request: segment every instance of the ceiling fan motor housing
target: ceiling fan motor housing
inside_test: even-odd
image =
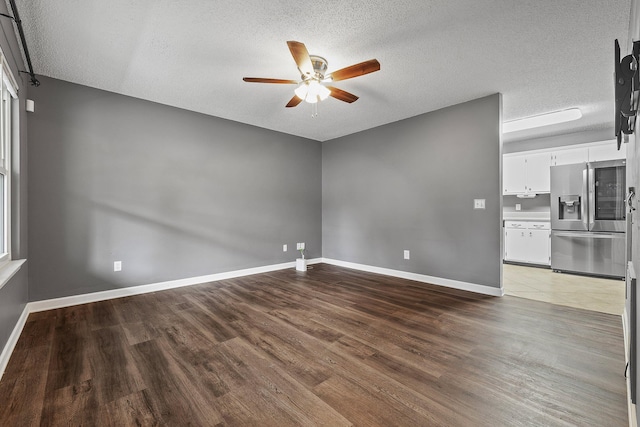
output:
[[[301,76],[303,80],[315,79],[319,81],[323,80],[328,67],[328,63],[326,59],[322,57],[314,55],[309,55],[314,71],[315,75],[314,76],[304,75]]]

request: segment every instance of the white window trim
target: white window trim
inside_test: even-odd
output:
[[[18,99],[18,91],[19,87],[16,81],[6,60],[7,59],[0,48],[0,54],[2,67],[3,71],[6,70],[7,72],[3,72],[2,75],[13,98]]]
[[[4,102],[5,93],[2,89],[3,86],[7,88],[8,96],[12,101],[7,104],[5,108],[0,111],[6,116],[1,118],[8,126],[0,129],[6,135],[0,135],[6,143],[2,148],[4,152],[4,162],[0,162],[0,171],[4,176],[4,186],[5,202],[3,207],[4,211],[4,223],[0,225],[4,230],[4,239],[5,251],[0,254],[0,289],[20,267],[21,263],[18,265],[12,261],[12,256],[11,249],[12,245],[11,234],[12,223],[11,192],[11,179],[12,171],[11,166],[12,147],[15,142],[15,137],[17,129],[13,129],[15,121],[12,116],[14,113],[13,102],[18,102],[18,86],[9,66],[2,49],[0,49],[0,73],[2,84],[0,87],[0,102]],[[13,265],[18,267],[7,278],[2,270]],[[14,268],[9,268],[9,270],[14,270]]]

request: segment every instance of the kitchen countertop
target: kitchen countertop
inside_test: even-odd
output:
[[[545,212],[543,213],[536,213],[528,212],[522,213],[511,212],[503,214],[503,221],[531,221],[546,222],[550,222],[550,214]]]

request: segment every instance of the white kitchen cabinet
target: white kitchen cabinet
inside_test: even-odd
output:
[[[503,156],[503,194],[517,194],[526,192],[525,175],[525,164],[526,156],[523,155],[519,156]]]
[[[528,193],[550,193],[550,175],[551,157],[550,153],[538,153],[536,154],[531,154],[526,156],[526,180],[525,184],[528,185]]]
[[[503,158],[503,194],[507,195],[514,194],[525,194],[550,193],[550,177],[551,155],[550,151],[542,153],[535,153],[512,155],[505,155]]]
[[[546,222],[505,221],[505,227],[504,246],[505,250],[504,259],[508,261],[523,263],[542,265],[550,265],[550,224]]]
[[[550,193],[550,166],[622,159],[626,158],[626,145],[622,144],[620,152],[617,149],[617,145],[614,140],[591,143],[524,152],[505,154],[503,158],[503,195],[515,195]]]
[[[525,227],[520,228],[518,227],[509,227],[505,226],[505,236],[504,240],[505,254],[504,259],[508,261],[527,262],[528,256],[527,243],[527,239],[525,235],[527,231]]]
[[[589,162],[600,161],[604,161],[622,159],[626,159],[626,144],[622,143],[621,147],[619,152],[617,146],[617,141],[612,140],[596,146],[589,147]]]
[[[528,250],[528,262],[535,264],[546,265],[550,265],[550,229],[535,229],[527,228],[529,245]]]
[[[557,150],[552,153],[552,166],[565,165],[569,164],[584,163],[588,162],[589,156],[589,149],[586,147],[582,147],[578,148],[572,148]]]

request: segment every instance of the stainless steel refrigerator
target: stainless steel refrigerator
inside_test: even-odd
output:
[[[626,169],[624,160],[583,163],[551,167],[551,266],[553,270],[614,277],[624,277],[626,268],[625,243],[625,177]]]

